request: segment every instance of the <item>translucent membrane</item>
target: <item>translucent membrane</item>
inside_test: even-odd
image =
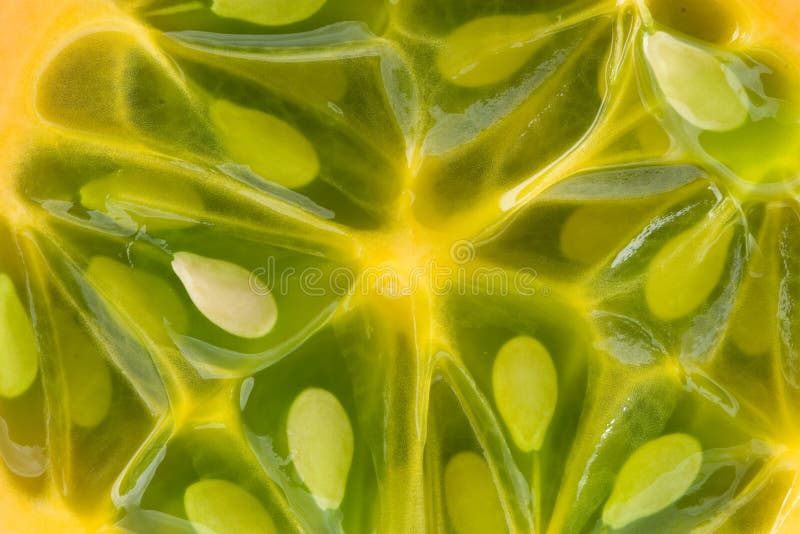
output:
[[[289,449],[295,468],[321,508],[328,509],[338,508],[344,496],[353,453],[353,432],[347,413],[334,395],[324,389],[310,388],[305,390],[296,397],[289,410],[286,427]]]
[[[450,459],[445,469],[444,478],[444,493],[448,515],[457,534],[478,534],[507,532],[506,521],[488,465],[482,457],[473,452],[460,452]]]
[[[660,437],[647,443],[635,451],[624,464],[617,477],[612,492],[603,509],[603,521],[613,528],[619,529],[637,520],[655,513],[667,507],[685,494],[699,473],[702,462],[702,450],[698,441],[690,435],[677,433]]]
[[[512,75],[526,63],[537,49],[536,37],[546,28],[547,17],[541,14],[534,14],[523,16],[500,15],[477,18],[459,27],[448,36],[444,46],[439,52],[437,58],[437,66],[443,78],[456,85],[466,87],[477,87],[494,84],[504,80]]]
[[[233,160],[250,167],[252,171],[266,179],[289,188],[297,188],[306,185],[315,179],[319,171],[320,165],[315,149],[302,133],[283,120],[269,114],[239,106],[225,100],[217,100],[210,107],[210,118],[222,143]]]
[[[250,493],[236,484],[225,480],[215,479],[206,479],[193,483],[184,492],[184,505],[187,518],[194,523],[212,530],[216,534],[277,534],[277,530],[272,519],[259,500]]]
[[[146,225],[149,230],[163,230],[184,228],[196,222],[183,216],[179,213],[201,213],[203,209],[203,201],[199,194],[189,185],[171,180],[167,177],[126,169],[122,169],[102,178],[91,181],[80,189],[81,204],[89,209],[105,212],[123,224],[131,217],[137,222]]]
[[[273,297],[261,287],[257,288],[251,285],[252,272],[232,263],[187,252],[177,252],[174,256],[172,268],[181,281],[195,306],[213,323],[230,333],[241,337],[252,338],[262,337],[271,331],[277,320],[278,312],[277,305]]]
[[[656,32],[645,37],[644,46],[645,55],[660,89],[669,105],[686,121],[704,130],[715,131],[726,131],[735,129],[744,124],[748,117],[749,101],[743,85],[732,71],[716,57],[706,50],[677,38],[665,32]]]
[[[556,372],[548,350],[539,341],[527,336],[518,336],[505,343],[497,354],[493,367],[492,380],[495,403],[509,430],[517,447],[526,452],[540,449],[556,406],[558,385]]]
[[[29,388],[37,376],[38,364],[38,357],[36,341],[30,319],[17,294],[12,280],[5,273],[0,273],[0,370],[0,396],[8,398],[19,396]]]

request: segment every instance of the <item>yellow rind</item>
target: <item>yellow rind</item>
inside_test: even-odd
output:
[[[743,4],[743,8],[750,18],[750,30],[746,38],[749,44],[764,47],[785,55],[796,64],[800,61],[800,40],[797,35],[800,30],[800,4],[795,0],[746,0]]]

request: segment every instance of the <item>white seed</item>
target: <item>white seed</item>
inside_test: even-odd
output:
[[[460,452],[450,459],[445,469],[444,478],[444,494],[448,514],[452,526],[457,534],[479,534],[507,532],[506,520],[489,467],[483,458],[474,452]]]
[[[277,530],[271,517],[257,498],[239,486],[229,481],[217,479],[206,479],[193,483],[184,492],[184,506],[187,518],[194,523],[210,529],[216,534],[277,534]]]
[[[702,464],[702,450],[698,440],[686,434],[676,433],[663,436],[648,442],[635,451],[624,464],[617,477],[611,494],[604,507],[603,514],[603,522],[615,529],[619,529],[637,520],[659,512],[683,496],[695,480]]]
[[[506,342],[498,352],[493,367],[492,380],[495,403],[508,428],[517,447],[526,452],[540,449],[556,407],[558,389],[556,372],[548,350],[539,341],[527,336],[518,336]]]
[[[741,82],[731,70],[709,52],[701,48],[678,39],[665,32],[658,32],[645,37],[644,52],[658,85],[669,105],[688,122],[704,130],[717,131],[728,131],[739,127],[747,120],[749,112],[749,100]]]
[[[308,388],[298,395],[293,402],[288,413],[286,430],[291,458],[300,477],[311,492],[320,507],[324,509],[337,509],[344,497],[353,451],[353,431],[347,414],[337,398],[328,391],[317,388]]]
[[[8,398],[16,397],[27,391],[36,378],[38,370],[38,355],[34,332],[31,322],[17,294],[12,280],[5,273],[0,273],[0,396]]]
[[[271,294],[253,287],[251,283],[251,272],[235,264],[221,260],[209,258],[187,252],[176,252],[172,264],[172,268],[181,281],[193,303],[210,321],[229,333],[246,338],[256,338],[264,336],[271,331],[277,320],[277,305]]]

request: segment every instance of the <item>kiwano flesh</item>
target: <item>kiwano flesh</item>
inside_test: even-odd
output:
[[[1,532],[254,533],[717,533],[800,532],[800,217],[800,3],[787,0],[3,0],[0,15],[0,517]]]

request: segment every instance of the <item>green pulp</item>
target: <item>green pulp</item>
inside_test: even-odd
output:
[[[42,70],[31,101],[41,122],[13,180],[36,224],[22,230],[0,218],[0,340],[19,349],[1,356],[0,453],[21,491],[36,495],[49,476],[72,511],[133,532],[450,532],[735,532],[743,524],[757,533],[791,517],[781,503],[797,489],[800,383],[800,208],[796,201],[800,135],[794,74],[770,53],[733,46],[736,22],[712,0],[697,3],[708,24],[687,23],[668,2],[380,0],[117,2],[140,26],[93,25],[63,45]]]

